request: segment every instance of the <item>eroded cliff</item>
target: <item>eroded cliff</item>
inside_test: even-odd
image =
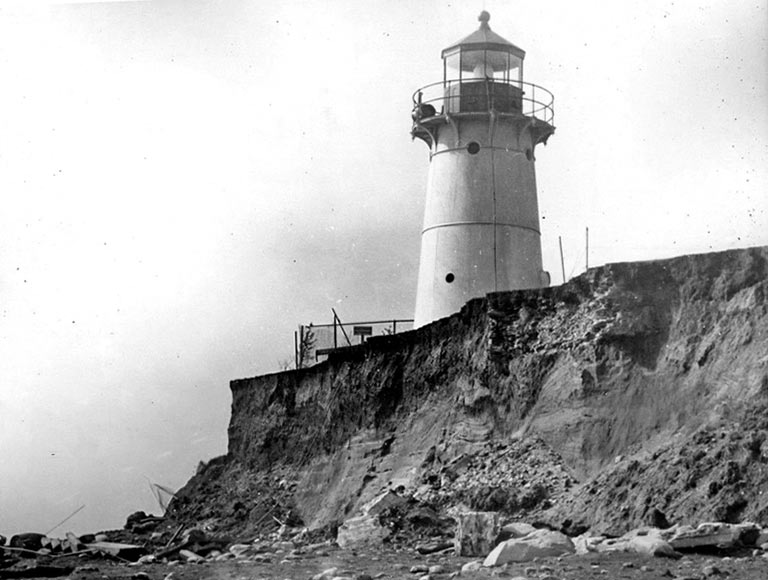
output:
[[[233,381],[228,454],[207,464],[177,496],[170,513],[176,518],[239,534],[253,533],[275,518],[318,528],[343,521],[382,490],[400,488],[440,508],[457,502],[530,513],[556,527],[575,532],[586,527],[618,533],[662,511],[670,521],[696,519],[768,520],[768,501],[759,488],[768,482],[768,461],[762,452],[768,424],[768,248],[753,248],[649,262],[612,264],[593,269],[561,287],[495,294],[469,302],[460,313],[409,333],[371,338],[367,344],[338,351],[325,362],[310,368]]]

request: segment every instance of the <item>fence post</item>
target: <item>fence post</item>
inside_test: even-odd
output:
[[[299,362],[301,367],[303,367],[304,361],[304,325],[300,325],[299,338]]]
[[[589,268],[589,229],[590,228],[586,227],[585,258],[585,264],[587,271]]]
[[[294,357],[295,369],[299,368],[298,344],[298,332],[294,330]]]
[[[334,315],[334,322],[338,321],[339,327],[340,327],[348,346],[352,346],[352,344],[348,337],[348,336],[344,328],[344,326],[337,314],[334,308],[331,308],[332,311]]]
[[[563,280],[563,284],[565,284],[566,280],[565,276],[564,263],[563,251],[562,244],[562,240],[561,236],[558,237],[559,243],[560,254],[561,262],[561,267]]]

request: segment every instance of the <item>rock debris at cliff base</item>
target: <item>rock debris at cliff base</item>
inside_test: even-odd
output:
[[[531,517],[572,534],[586,530],[619,535],[662,515],[669,523],[765,520],[765,411],[768,406],[768,248],[753,248],[648,262],[613,264],[595,268],[559,287],[495,294],[469,302],[459,313],[412,332],[371,339],[367,344],[343,350],[311,368],[234,381],[228,455],[210,462],[179,494],[171,512],[180,521],[202,521],[232,531],[274,527],[288,519],[317,533],[331,533],[385,489],[398,489],[443,514],[453,506],[500,511],[508,518]]]

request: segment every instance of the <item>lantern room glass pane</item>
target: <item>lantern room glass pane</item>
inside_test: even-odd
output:
[[[502,68],[494,70],[493,78],[507,82],[518,84],[522,81],[522,61],[521,59],[510,54],[508,54],[508,63]]]
[[[510,55],[509,74],[509,79],[516,82],[521,83],[523,79],[522,78],[522,59],[516,56]]]
[[[480,50],[474,50],[472,51],[462,51],[461,67],[463,73],[462,77],[475,78],[484,78],[493,76],[494,64],[494,60],[492,57],[494,53]]]
[[[460,52],[456,52],[445,57],[445,73],[446,77],[445,80],[456,79],[459,77],[460,59]]]

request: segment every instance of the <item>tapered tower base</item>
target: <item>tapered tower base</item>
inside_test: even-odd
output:
[[[550,126],[521,115],[454,115],[451,119],[422,120],[422,128],[430,128],[433,139],[422,241],[415,318],[416,327],[457,312],[468,300],[491,292],[542,287],[548,285],[549,279],[542,266],[536,183],[533,152],[537,141],[553,130]]]

